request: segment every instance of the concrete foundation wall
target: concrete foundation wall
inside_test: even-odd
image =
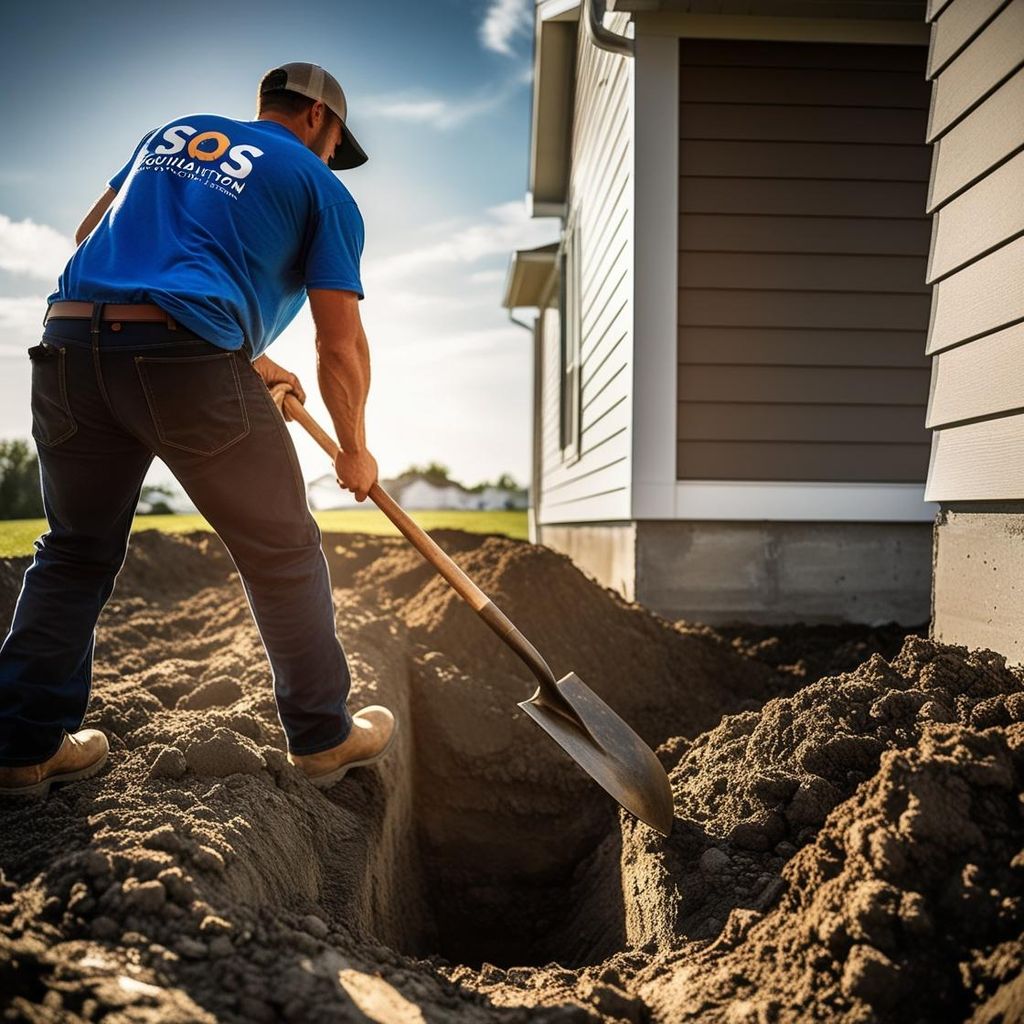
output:
[[[1024,664],[1024,512],[1018,502],[1003,510],[967,511],[943,506],[938,516],[935,529],[934,564],[933,637],[943,642],[990,649],[1003,653],[1011,664]]]
[[[670,619],[682,618],[714,624],[744,622],[765,624],[857,622],[875,624],[893,621],[912,626],[928,622],[930,611],[933,525],[929,523],[864,523],[638,521],[620,524],[543,526],[541,541],[569,555],[587,574]]]
[[[932,523],[686,522],[643,522],[638,524],[637,599],[668,617],[690,619],[714,624],[735,621],[771,624],[801,621],[812,623],[847,622],[921,624],[929,620]]]
[[[622,523],[555,525],[539,524],[537,530],[539,542],[570,557],[580,569],[604,585],[616,590],[628,600],[636,600],[635,585],[636,560],[635,555],[637,524],[633,522]]]

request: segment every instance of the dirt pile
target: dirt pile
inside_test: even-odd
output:
[[[656,841],[628,821],[625,826],[628,859],[637,877],[661,879],[660,912],[648,907],[629,939],[667,952],[687,940],[721,938],[701,961],[700,972],[715,968],[695,986],[680,973],[668,985],[668,1001],[679,1014],[698,997],[694,1020],[731,1020],[745,989],[751,993],[749,1020],[796,1013],[809,1019],[862,1019],[866,1004],[899,1020],[962,1019],[983,983],[962,978],[959,965],[969,950],[987,949],[1000,960],[1002,943],[1018,943],[1024,924],[1024,822],[1019,801],[1024,782],[1024,692],[1020,670],[1008,670],[1000,656],[909,639],[891,665],[877,655],[852,673],[822,680],[789,697],[772,700],[759,712],[730,717],[688,746],[670,775],[681,820],[669,841]],[[714,1015],[712,994],[729,976],[744,977]],[[655,969],[641,986],[653,1003],[663,974]],[[680,985],[693,993],[680,1003]]]
[[[1024,841],[1019,805],[1024,765],[1024,726],[976,731],[957,725],[927,723],[913,748],[883,753],[878,773],[831,814],[811,845],[798,853],[781,873],[785,892],[772,914],[734,910],[721,937],[703,953],[647,968],[633,980],[650,1007],[679,1021],[783,1020],[1014,1021],[1024,1012],[1024,989],[1021,984]]]
[[[667,623],[592,583],[560,555],[501,538],[442,532],[434,535],[543,651],[558,675],[573,669],[654,744],[671,773],[678,817],[669,840],[626,817],[514,705],[533,691],[528,673],[400,538],[328,538],[339,632],[354,670],[353,706],[382,701],[395,709],[402,724],[393,756],[321,794],[287,763],[261,644],[229,561],[212,538],[137,537],[99,633],[90,719],[111,736],[112,764],[96,780],[55,792],[45,804],[0,803],[0,1020],[506,1022],[859,1020],[1012,1020],[1021,1000],[1023,676],[996,657],[909,638],[891,665],[879,655],[841,676],[816,681],[815,668],[891,646],[895,632],[818,635],[802,655],[797,630],[778,637]],[[25,560],[0,565],[0,605],[12,605]]]

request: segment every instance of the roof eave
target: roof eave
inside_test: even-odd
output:
[[[539,4],[536,14],[535,25],[529,178],[528,190],[532,197],[535,211],[563,204],[565,200],[570,153],[570,136],[576,41],[578,26],[578,4]]]
[[[507,274],[502,304],[503,308],[540,308],[545,299],[552,273],[556,271],[558,255],[558,242],[532,249],[515,251],[511,257]]]

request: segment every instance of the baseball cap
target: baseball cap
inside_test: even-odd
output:
[[[366,162],[368,157],[346,125],[347,107],[345,95],[340,85],[334,77],[319,65],[301,62],[294,62],[281,65],[265,73],[260,82],[259,95],[278,90],[289,90],[325,104],[342,122],[342,139],[327,165],[332,169],[337,170],[354,168]]]

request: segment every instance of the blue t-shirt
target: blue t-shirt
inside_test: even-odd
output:
[[[174,119],[143,137],[129,161],[108,183],[118,193],[107,212],[69,261],[49,302],[61,299],[115,303],[155,303],[199,336],[225,349],[238,350],[247,342],[254,358],[263,352],[299,312],[308,288],[348,290],[363,298],[359,267],[365,237],[362,217],[350,193],[334,173],[286,127],[271,120],[239,121],[211,114],[195,114]]]

